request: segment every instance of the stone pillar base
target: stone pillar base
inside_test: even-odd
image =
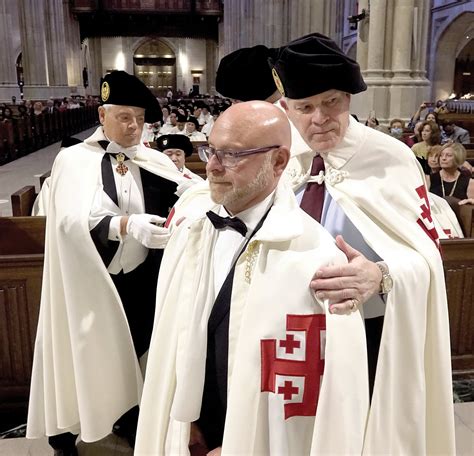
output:
[[[18,85],[16,84],[0,84],[0,103],[4,103],[11,104],[12,100],[11,99],[12,96],[16,96],[17,101],[15,102],[18,104],[20,100],[20,90]]]
[[[58,98],[69,97],[72,93],[77,94],[77,87],[73,86],[42,86],[26,85],[24,88],[24,98],[31,100],[45,100],[51,98],[49,97]]]
[[[390,87],[390,118],[400,117],[405,120],[409,120],[418,106],[425,101],[429,101],[430,83],[427,79],[404,79],[400,78],[392,80],[392,83]],[[415,110],[413,107],[415,101]]]
[[[389,89],[390,81],[386,79],[382,78],[373,79],[365,77],[365,81],[368,87],[366,91],[352,97],[351,109],[350,112],[357,115],[360,122],[365,122],[369,116],[371,111],[375,111],[375,116],[380,123],[385,123],[389,113],[389,100],[390,102]]]

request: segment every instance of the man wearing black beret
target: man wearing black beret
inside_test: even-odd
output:
[[[171,134],[160,136],[156,142],[156,148],[168,156],[182,174],[186,177],[193,180],[202,181],[201,177],[186,168],[185,163],[186,158],[191,156],[193,152],[193,146],[189,138],[186,135]]]
[[[133,446],[143,379],[140,362],[144,362],[151,335],[154,312],[157,277],[163,249],[169,237],[168,229],[161,226],[177,198],[177,186],[187,181],[168,157],[144,146],[141,139],[144,122],[152,123],[161,119],[162,113],[156,98],[138,78],[122,71],[114,71],[103,78],[101,85],[100,127],[83,143],[61,150],[54,163],[51,178],[40,316],[35,348],[27,430],[27,438],[38,438],[47,435],[56,453],[64,455],[76,454],[75,441],[78,433],[84,442],[93,442],[102,439],[112,431],[124,437]]]
[[[371,454],[454,454],[454,427],[451,383],[450,344],[445,285],[438,235],[431,216],[423,173],[411,151],[402,142],[357,123],[349,114],[351,96],[367,89],[358,64],[344,54],[332,40],[325,36],[315,33],[295,40],[281,48],[277,56],[270,59],[275,84],[283,96],[282,104],[291,120],[312,150],[313,164],[306,169],[290,171],[300,206],[334,235],[338,246],[348,257],[348,266],[323,268],[315,272],[311,285],[317,296],[329,300],[329,313],[340,314],[360,311],[366,320],[369,372],[373,391],[362,453]],[[348,383],[348,394],[365,394],[352,389]]]
[[[216,76],[216,90],[222,95],[238,101],[246,101],[259,100],[269,102],[282,109],[280,102],[281,94],[276,86],[271,69],[268,63],[269,59],[274,59],[278,54],[278,48],[269,48],[263,45],[238,49],[222,58],[219,64]],[[291,151],[292,161],[295,167],[302,158],[310,163],[311,159],[304,154],[310,150],[290,120],[291,132]],[[298,166],[304,168],[306,162]]]

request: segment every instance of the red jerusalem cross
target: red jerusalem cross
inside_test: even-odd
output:
[[[294,394],[298,394],[298,387],[293,386],[293,382],[285,380],[284,386],[279,386],[276,392],[275,385],[277,375],[284,376],[303,377],[304,383],[301,403],[285,403],[285,419],[295,416],[315,416],[319,394],[320,378],[324,370],[324,359],[321,359],[321,332],[326,329],[325,314],[315,314],[311,315],[287,315],[286,331],[304,331],[306,344],[304,360],[297,360],[277,358],[276,339],[261,340],[261,392],[267,391],[283,395],[284,400],[291,400]],[[293,334],[287,334],[286,340],[279,340],[279,346],[285,348],[285,353],[293,353],[294,348],[299,348],[300,342],[294,340]]]
[[[421,212],[421,217],[417,221],[418,224],[432,240],[439,249],[439,243],[438,234],[432,219],[430,207],[426,188],[423,184],[422,186],[416,188],[417,195],[425,202],[420,206]]]

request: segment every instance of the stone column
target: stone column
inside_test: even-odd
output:
[[[22,55],[25,83],[25,92],[29,97],[38,98],[43,97],[47,94],[47,90],[41,89],[46,87],[48,83],[47,64],[46,65],[47,58],[44,33],[45,9],[44,0],[19,0],[18,4],[19,8],[19,18],[22,48]]]
[[[66,86],[67,84],[66,49],[64,38],[65,32],[63,10],[63,4],[62,0],[45,0],[45,24],[44,22],[46,41],[46,49],[48,66],[49,86]]]
[[[16,57],[13,53],[13,49],[14,47],[12,37],[14,20],[13,22],[11,7],[6,3],[10,3],[9,0],[0,0],[0,41],[2,44],[2,51],[0,54],[0,101],[5,100],[3,101],[11,102],[11,96],[15,95],[19,101],[20,93],[17,83],[16,66]]]
[[[390,117],[400,117],[409,119],[419,104],[427,99],[429,88],[429,82],[425,76],[425,71],[420,70],[419,63],[424,61],[427,49],[426,31],[424,40],[422,30],[427,30],[429,21],[429,13],[430,5],[423,0],[415,2],[415,0],[395,0],[393,17],[392,60],[391,65],[393,76],[390,92]]]
[[[78,87],[82,88],[82,71],[83,67],[82,62],[81,44],[79,26],[78,21],[74,19],[70,11],[68,0],[63,0],[63,18],[65,30],[65,40],[68,84],[73,92],[77,91]]]
[[[102,67],[102,52],[101,37],[95,37],[93,38],[88,38],[87,42],[89,54],[89,65],[88,69],[89,73],[89,85],[87,89],[87,93],[93,95],[98,95],[100,92],[100,78],[104,75],[104,71]]]
[[[396,0],[394,12],[394,22],[392,44],[392,66],[393,76],[395,79],[400,78],[405,79],[410,77],[411,68],[411,64],[413,33],[414,0]]]
[[[217,45],[214,40],[206,39],[206,46],[206,81],[207,85],[206,88],[206,92],[212,95],[215,93],[215,77],[217,69],[216,64]]]
[[[371,2],[371,7],[370,11],[369,24],[368,50],[367,69],[364,75],[368,78],[378,78],[383,77],[384,59],[385,30],[386,26],[386,12],[387,0],[378,0],[375,2]]]

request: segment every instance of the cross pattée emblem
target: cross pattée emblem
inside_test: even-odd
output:
[[[324,369],[324,341],[326,326],[325,314],[312,314],[310,315],[287,315],[285,339],[269,339],[261,340],[261,391],[274,393],[281,396],[285,402],[284,407],[285,419],[295,416],[315,416],[320,388],[320,382]]]

